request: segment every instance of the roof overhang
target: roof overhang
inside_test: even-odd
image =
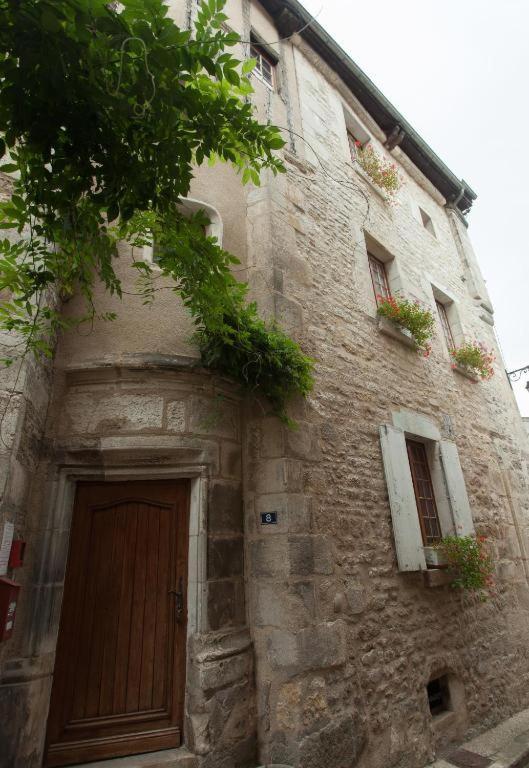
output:
[[[343,81],[381,129],[387,137],[395,134],[396,129],[403,131],[403,137],[399,144],[400,148],[423,174],[453,207],[463,214],[469,211],[477,195],[464,180],[460,180],[442,161],[366,75],[301,4],[296,0],[258,0],[274,20],[280,35],[290,36],[299,30],[300,35]]]

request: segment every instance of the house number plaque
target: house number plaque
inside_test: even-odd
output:
[[[277,524],[277,512],[268,512],[264,513],[261,513],[261,525]]]

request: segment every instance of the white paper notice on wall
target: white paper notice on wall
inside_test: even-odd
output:
[[[3,534],[0,549],[0,576],[6,575],[13,537],[14,531],[14,523],[6,522],[4,526]]]

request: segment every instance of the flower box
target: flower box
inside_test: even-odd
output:
[[[465,366],[461,365],[457,363],[453,363],[452,366],[453,370],[474,382],[479,382],[479,376],[476,372],[469,368]]]
[[[456,574],[445,568],[430,568],[422,572],[423,577],[424,587],[431,588],[441,587],[453,584],[456,578]]]
[[[427,565],[437,568],[444,567],[448,565],[448,561],[444,552],[437,547],[429,546],[424,546],[424,552],[425,558]]]
[[[462,375],[476,382],[480,379],[486,380],[491,378],[494,374],[494,369],[493,364],[495,359],[493,351],[486,348],[483,343],[476,341],[474,342],[466,342],[457,348],[451,349],[450,352],[453,362],[452,367]]]
[[[406,346],[416,349],[416,343],[410,331],[394,322],[384,317],[379,317],[378,324],[378,328],[380,332],[390,337],[399,341]]]
[[[431,311],[421,306],[417,300],[412,300],[397,295],[377,296],[377,314],[381,320],[379,327],[380,331],[396,339],[428,357],[431,349],[429,342],[431,337],[434,320]]]

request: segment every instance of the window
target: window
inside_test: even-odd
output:
[[[157,241],[153,239],[152,248],[152,263],[159,264],[162,257],[167,254],[167,255],[171,254],[175,250],[161,245]],[[200,227],[204,236],[207,237],[209,227],[207,226]]]
[[[448,317],[447,311],[445,306],[443,303],[436,299],[436,306],[447,346],[449,350],[454,349],[456,345],[455,344],[454,339]]]
[[[252,72],[257,77],[265,83],[269,88],[274,89],[274,74],[276,62],[270,55],[266,53],[264,49],[256,43],[252,43],[250,47],[250,57],[256,59],[256,65]]]
[[[211,205],[203,201],[192,198],[180,198],[181,211],[185,217],[202,210],[207,216],[210,222],[203,228],[204,234],[208,237],[215,237],[219,246],[222,246],[223,236],[223,224],[218,210]],[[145,260],[155,264],[159,263],[160,259],[166,248],[155,241],[152,245],[143,247],[143,256]]]
[[[427,693],[430,712],[433,717],[451,709],[450,700],[450,693],[447,674],[432,680],[427,685]]]
[[[435,231],[431,217],[421,208],[419,207],[420,214],[422,223],[424,227],[432,236],[436,237]]]
[[[379,297],[386,298],[390,296],[387,274],[385,264],[370,253],[368,252],[369,265],[374,293],[378,305],[379,301]]]
[[[425,546],[430,546],[440,542],[442,535],[432,482],[424,443],[407,439],[406,444],[420,524],[423,542]]]
[[[381,452],[393,529],[393,535],[399,571],[427,571],[425,548],[446,535],[469,536],[475,533],[472,515],[456,444],[451,440],[442,439],[441,431],[435,422],[422,414],[413,411],[401,410],[392,413],[392,424],[383,424],[380,428]]]

